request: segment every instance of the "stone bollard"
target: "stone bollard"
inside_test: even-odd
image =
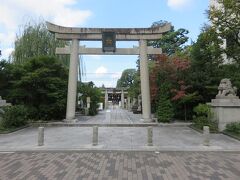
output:
[[[204,137],[203,144],[205,146],[210,146],[210,137],[209,130],[209,126],[204,126],[203,129],[203,139]]]
[[[111,111],[110,110],[106,110],[106,120],[109,121],[110,124],[111,116]]]
[[[147,129],[148,133],[147,131],[148,141],[148,146],[153,146],[153,129],[150,125]]]
[[[39,127],[38,130],[38,146],[43,146],[44,144],[44,127]]]
[[[93,146],[97,146],[98,144],[98,127],[97,126],[93,126],[93,133],[92,144]]]
[[[85,108],[84,110],[85,116],[88,116],[89,114],[89,108]]]

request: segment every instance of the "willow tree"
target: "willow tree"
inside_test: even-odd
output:
[[[21,64],[26,61],[30,58],[36,57],[47,56],[56,56],[55,51],[56,47],[64,47],[67,43],[62,41],[56,40],[53,34],[49,32],[44,22],[39,22],[41,23],[28,23],[20,29],[20,31],[16,36],[15,45],[15,49],[13,55],[13,62],[16,63]],[[67,56],[59,56],[58,58],[64,65],[68,66],[69,61],[69,57]]]

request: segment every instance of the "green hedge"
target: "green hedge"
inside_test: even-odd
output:
[[[211,111],[210,106],[205,104],[200,104],[194,108],[194,111],[195,115],[193,117],[193,126],[201,130],[203,129],[203,126],[209,126],[211,132],[218,132],[218,129],[217,122],[213,120],[213,115]]]
[[[232,123],[226,125],[226,130],[225,131],[236,134],[240,135],[240,122],[236,122]]]
[[[10,128],[14,128],[23,126],[27,124],[28,122],[28,117],[27,108],[22,105],[18,105],[14,106],[4,107],[4,113],[2,114],[2,118],[0,122],[0,126],[7,129]]]

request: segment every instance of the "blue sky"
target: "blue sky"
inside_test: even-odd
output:
[[[176,29],[183,28],[190,30],[189,37],[194,41],[195,41],[203,24],[207,22],[205,11],[208,8],[209,0],[128,0],[63,0],[1,0],[0,7],[1,16],[0,21],[0,48],[3,54],[1,58],[6,58],[13,49],[13,44],[15,35],[19,30],[19,26],[23,25],[26,21],[33,20],[37,21],[40,17],[44,19],[63,26],[92,27],[150,27],[153,22],[161,20],[165,20],[170,22],[174,25]],[[124,69],[131,68],[136,68],[136,62],[137,56],[82,56],[86,76],[82,77],[84,81],[94,81],[97,86],[101,86],[103,83],[106,86],[115,86],[117,80]],[[132,47],[133,45],[137,45],[137,42],[127,43],[118,43],[118,47]],[[95,47],[101,47],[101,42],[95,43],[82,42],[81,45],[85,45]]]

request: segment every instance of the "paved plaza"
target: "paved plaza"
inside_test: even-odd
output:
[[[154,179],[159,180],[164,179],[169,180],[206,179],[222,179],[239,180],[240,174],[240,142],[222,134],[210,134],[210,146],[203,146],[203,135],[190,128],[184,124],[180,124],[153,126],[153,146],[147,146],[147,126],[136,126],[143,123],[140,119],[140,115],[135,115],[126,110],[116,109],[112,109],[102,112],[94,117],[80,117],[76,127],[53,126],[45,127],[45,139],[44,146],[37,146],[38,132],[38,127],[30,127],[13,133],[0,135],[0,180],[19,179],[67,179],[77,179],[81,180],[86,179],[130,179],[143,180]],[[92,146],[92,131],[95,124],[103,125],[99,127],[99,141],[97,146]],[[110,127],[104,126],[109,123],[116,126]],[[124,127],[117,125],[124,125]]]
[[[234,139],[222,134],[210,134],[210,146],[203,146],[203,140],[204,138],[202,134],[186,126],[176,124],[165,126],[153,126],[153,146],[147,146],[147,127],[135,127],[135,125],[144,124],[144,123],[140,121],[140,115],[136,115],[126,110],[116,109],[114,110],[109,110],[101,112],[100,114],[94,117],[90,118],[79,117],[80,120],[77,123],[80,127],[54,127],[56,126],[45,127],[45,139],[44,146],[37,146],[38,134],[38,127],[30,127],[13,133],[0,135],[0,151],[24,151],[39,150],[37,151],[46,150],[121,150],[144,151],[157,151],[155,150],[164,151],[240,151],[240,141]],[[92,124],[113,123],[117,122],[116,126],[112,127],[107,127],[103,126],[98,128],[98,146],[92,146],[93,127],[91,127]],[[130,126],[122,127],[117,126],[122,123],[124,124],[131,123]],[[81,126],[81,124],[87,124],[90,126]]]
[[[78,122],[76,123],[85,124],[139,124],[144,122],[142,121],[141,120],[141,114],[133,114],[133,113],[126,110],[121,109],[117,106],[112,106],[112,107],[105,111],[100,111],[98,115],[96,116],[90,117],[82,116],[78,117]]]
[[[39,153],[33,152],[19,152],[17,153],[0,153],[0,180],[36,179],[43,180],[47,179],[56,180],[64,179],[69,180],[79,179],[80,180],[88,179],[111,180],[120,179],[127,180],[159,180],[163,179],[170,180],[186,180],[190,179],[199,180],[222,180],[239,180],[240,174],[240,153],[204,152],[162,152],[158,153],[154,152],[76,152],[43,152]]]

